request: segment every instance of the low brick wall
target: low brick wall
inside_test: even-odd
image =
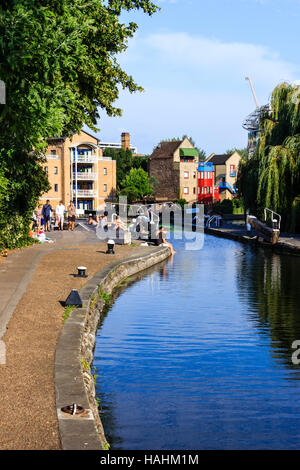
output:
[[[104,292],[110,294],[121,281],[168,258],[170,254],[168,247],[149,247],[144,254],[113,263],[99,272],[79,291],[83,304],[83,308],[74,309],[64,326],[57,345],[55,363],[55,387],[57,412],[62,450],[103,450],[108,448],[95,396],[94,378],[90,369],[93,358],[96,332],[101,314],[105,304],[99,292],[99,287]],[[71,415],[60,411],[63,406],[74,404],[85,407],[85,413],[80,415]]]

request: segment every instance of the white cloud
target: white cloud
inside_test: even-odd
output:
[[[197,144],[208,152],[223,152],[228,148],[245,146],[247,142],[247,134],[242,128],[242,121],[255,107],[249,86],[245,81],[245,76],[250,76],[253,80],[260,103],[264,105],[273,89],[279,82],[286,80],[293,81],[300,78],[300,70],[299,66],[285,60],[275,51],[263,45],[241,42],[226,42],[219,39],[200,36],[193,36],[185,32],[178,33],[162,32],[143,37],[139,34],[131,41],[127,52],[119,58],[122,66],[147,91],[142,94],[131,95],[121,92],[119,105],[124,110],[123,117],[119,119],[110,119],[104,116],[98,125],[102,128],[101,136],[103,140],[118,140],[120,132],[125,129],[131,133],[133,142],[140,152],[150,152],[160,139],[180,136],[187,134],[193,137]]]
[[[197,69],[203,71],[208,75],[211,73],[217,73],[221,76],[225,74],[246,76],[252,74],[260,81],[268,84],[285,80],[292,80],[296,79],[299,67],[281,59],[276,52],[265,46],[257,45],[249,43],[229,42],[223,42],[217,39],[198,36],[192,36],[186,33],[162,33],[150,35],[145,41],[148,47],[159,53],[160,59],[164,59],[165,63],[176,62],[193,69]]]

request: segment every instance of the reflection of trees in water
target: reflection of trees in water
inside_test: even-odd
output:
[[[249,317],[259,329],[262,334],[267,334],[271,337],[272,357],[283,359],[287,366],[294,367],[291,361],[291,355],[293,351],[291,347],[293,341],[300,338],[300,258],[272,253],[262,249],[256,251],[250,250],[245,251],[242,261],[239,257],[237,265],[237,274],[238,290],[242,299],[250,309]]]

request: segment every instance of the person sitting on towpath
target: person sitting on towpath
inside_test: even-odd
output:
[[[160,227],[156,233],[156,235],[155,244],[158,246],[162,244],[165,244],[169,248],[171,255],[173,255],[177,252],[173,250],[173,245],[166,240],[166,238],[168,231],[166,228],[162,227]]]

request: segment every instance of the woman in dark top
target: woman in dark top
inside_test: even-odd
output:
[[[173,248],[172,244],[167,241],[166,238],[167,233],[167,229],[160,227],[156,233],[156,235],[155,244],[158,246],[162,244],[163,244],[167,245],[171,253],[171,255],[174,255],[176,253]]]

